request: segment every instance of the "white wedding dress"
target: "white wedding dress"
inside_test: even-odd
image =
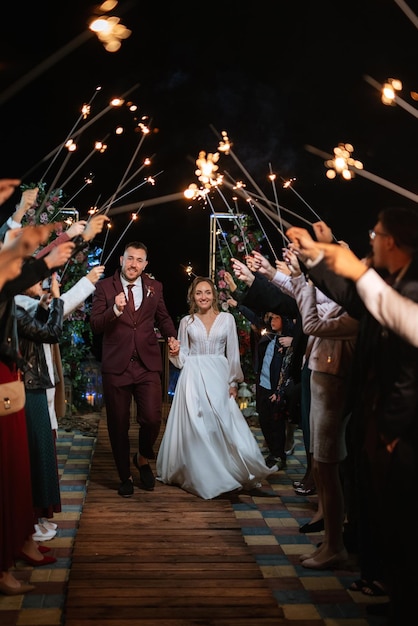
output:
[[[157,479],[164,483],[176,485],[204,499],[211,499],[219,495],[236,489],[255,487],[259,481],[277,470],[276,466],[268,468],[260,451],[258,444],[234,398],[229,396],[229,383],[243,380],[235,318],[230,313],[221,312],[217,316],[208,334],[201,319],[187,315],[181,320],[179,328],[180,352],[178,356],[170,359],[175,366],[181,369],[156,462]]]

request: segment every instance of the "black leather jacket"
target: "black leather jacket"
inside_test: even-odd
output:
[[[48,311],[39,305],[35,317],[20,306],[16,306],[16,314],[20,349],[23,358],[29,365],[24,374],[25,387],[28,391],[38,389],[45,389],[55,387],[54,381],[50,380],[43,343],[51,344],[59,342],[62,333],[64,302],[59,298],[53,298]]]

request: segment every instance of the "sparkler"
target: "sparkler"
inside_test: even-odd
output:
[[[95,143],[93,148],[89,154],[85,158],[75,169],[72,173],[63,183],[59,185],[62,188],[64,188],[78,171],[82,168],[93,155],[98,152],[102,153],[107,147],[104,143],[109,135],[108,133],[103,140]]]
[[[312,222],[301,216],[297,213],[287,208],[280,204],[280,209],[290,215],[305,223],[310,226],[312,226]],[[249,197],[256,201],[262,199],[258,195],[252,192],[248,192]],[[281,217],[281,220],[286,227],[288,228],[292,225]],[[265,212],[265,207],[260,205],[257,201],[257,206],[261,211]],[[271,207],[276,208],[273,203],[269,203]]]
[[[99,119],[112,109],[123,105],[127,96],[139,86],[138,82],[120,96],[120,97],[112,99],[108,105],[94,117],[92,118],[77,131],[71,135],[74,138],[78,136]],[[46,157],[47,159],[51,154]],[[52,154],[55,152],[54,150]]]
[[[109,259],[120,242],[133,222],[137,220],[137,216],[140,211],[143,207],[142,203],[135,213],[132,214],[130,222],[128,224],[117,241],[108,255],[106,259],[106,260],[101,264],[106,265]],[[104,251],[104,247],[102,253],[103,256]]]
[[[253,199],[257,206],[262,212],[271,214],[271,212],[258,201],[265,201],[264,198],[253,192],[247,190],[243,184],[235,182],[231,176],[227,173],[226,174],[231,182],[224,180],[223,184],[228,187],[235,190],[243,198],[249,203]],[[278,214],[278,209],[284,211],[288,214],[293,216],[312,227],[312,223],[293,211],[280,204],[278,208],[271,200],[267,200],[267,203],[271,209],[275,209]],[[277,213],[274,219],[275,227],[281,232],[279,228],[276,225],[277,222],[282,223],[286,228],[290,228],[291,224],[282,218],[278,219]]]
[[[223,151],[226,154],[230,155],[241,170],[252,184],[257,191],[264,199],[268,203],[268,199],[248,172],[243,165],[239,160],[234,153],[231,148],[232,144],[228,141],[226,142],[227,137],[225,133],[223,133],[221,143],[219,146],[219,150]],[[212,126],[212,128],[219,138],[220,137],[219,133]]]
[[[217,162],[219,158],[219,153],[209,153],[206,160],[206,153],[202,150],[196,163],[199,167],[196,171],[199,181],[203,183],[205,187],[203,191],[198,189],[197,185],[193,184],[189,186],[189,188],[185,193],[185,197],[194,199],[198,197],[205,198],[205,200],[211,206],[210,200],[208,193],[210,188],[215,187],[222,197],[231,213],[234,214],[220,191],[219,186],[224,183],[224,179],[223,175],[217,174],[215,179],[213,175],[218,169]],[[219,145],[219,150],[227,154],[231,154],[231,145],[225,131],[221,134],[223,138]],[[246,245],[246,239],[240,222],[239,225],[246,255],[248,255],[248,251]],[[256,218],[265,237],[269,244],[274,256],[275,254],[267,235],[256,215]],[[237,183],[234,189],[239,190],[241,185]],[[248,201],[248,194],[245,199]],[[255,212],[254,207],[252,207],[254,214]],[[233,254],[229,251],[231,256]],[[226,239],[225,240],[229,249]]]
[[[112,204],[122,199],[131,193],[148,183],[148,184],[155,185],[155,178],[159,176],[164,171],[162,170],[156,174],[146,178],[140,183],[136,186],[131,189],[124,194],[115,198],[114,195],[105,202],[98,210],[98,212],[104,211],[106,215],[107,215],[112,206]],[[125,183],[127,184],[135,176],[137,172]],[[144,168],[142,166],[140,167],[138,171]],[[118,190],[120,190],[126,185],[124,185]]]
[[[45,193],[44,197],[41,204],[37,210],[40,215],[48,199],[51,192],[55,187],[56,183],[74,151],[75,151],[75,145],[71,142],[67,142],[67,146],[68,150],[67,155],[62,164],[56,176],[51,184]]]
[[[206,196],[206,200],[211,210],[212,215],[215,220],[219,230],[223,237],[224,242],[228,250],[228,252],[231,258],[233,256],[226,237],[220,224],[218,216],[214,209],[213,205],[209,196]],[[236,216],[229,214],[226,215],[221,213],[222,217],[228,217],[231,219],[237,219],[237,216]]]
[[[143,185],[147,182],[150,182],[150,176],[137,186],[127,192],[123,195],[116,198],[112,200],[115,194],[112,194],[103,204],[99,211],[106,209],[108,211],[113,203],[118,201],[133,191],[134,191]],[[130,183],[138,174],[143,169],[151,164],[151,159],[147,157],[138,169],[121,185],[119,185],[119,192]],[[160,172],[153,177],[156,177],[163,172]]]
[[[252,184],[266,204],[271,206],[272,202],[268,199],[260,188],[231,149],[232,145],[225,131],[223,132],[221,138],[222,136],[218,149],[226,154],[230,155]],[[290,227],[291,225],[284,222],[279,214],[277,221],[281,224],[281,228],[277,227],[283,238],[285,237],[283,230],[283,225]],[[266,209],[262,207],[260,207],[267,216]],[[219,138],[219,133],[212,127],[212,128]],[[276,256],[269,241],[269,244],[276,259]],[[254,212],[256,207],[252,207]],[[268,242],[268,238],[266,237]]]
[[[75,130],[79,124],[81,120],[85,119],[86,113],[86,105],[83,105],[81,114],[72,128],[65,140],[44,157],[40,161],[21,177],[23,180],[42,163],[46,161],[55,155],[57,156],[65,146],[71,137],[76,138],[95,122],[116,106],[121,106],[129,94],[133,91],[138,88],[139,84],[138,82],[129,89],[117,99],[112,100],[107,106],[94,117],[92,118],[80,128],[77,131]],[[90,105],[98,91],[102,89],[101,87],[97,87],[87,107],[90,108]],[[45,177],[55,159],[55,157],[52,162],[48,167],[47,170],[41,178],[43,181]]]
[[[51,162],[42,176],[40,181],[43,181],[62,150],[67,144],[70,140],[72,134],[79,124],[82,119],[84,119],[87,113],[85,112],[90,111],[90,106],[98,92],[101,90],[101,87],[97,87],[94,92],[90,100],[87,105],[83,105],[81,114],[71,129],[64,141],[56,148],[50,153],[44,157],[37,163],[33,166],[22,176],[22,180],[26,179],[30,173],[35,170],[42,163],[48,159],[55,154],[55,156]]]
[[[273,191],[274,198],[276,203],[278,215],[281,220],[280,206],[278,200],[276,185],[275,184],[276,176],[277,175],[273,174],[271,163],[269,163],[269,168],[270,172],[269,179],[271,180]],[[285,241],[284,237],[282,237],[283,245],[284,248],[285,246]]]
[[[107,224],[107,229],[105,237],[101,255],[100,258],[99,265],[103,265],[102,260],[103,256],[109,233],[111,227],[111,223],[109,221]]]
[[[242,183],[236,183],[233,185],[225,180],[225,185],[231,188],[244,199],[250,207],[257,222],[264,235],[274,257],[277,260],[276,254],[264,228],[263,227],[257,214],[255,205],[252,201],[252,196],[255,195],[247,191]],[[283,237],[287,239],[282,229],[283,224],[288,228],[292,225],[279,217],[277,213],[257,203],[257,208],[262,211],[266,218],[270,221]],[[272,203],[267,199],[267,204],[272,205]],[[279,221],[279,227],[277,224]]]
[[[184,269],[186,273],[189,278],[193,277],[197,277],[197,275],[193,272],[193,268],[190,261],[189,262],[187,266],[181,265],[182,269]]]
[[[358,175],[362,176],[407,198],[415,202],[418,202],[418,195],[411,192],[385,179],[375,175],[362,169],[357,169],[352,165],[346,166],[349,170],[354,172]],[[330,154],[320,150],[312,146],[308,145],[304,148],[309,152],[328,160],[334,158]]]
[[[93,175],[91,174],[84,179],[84,183],[73,195],[63,206],[63,208],[66,208],[82,190],[93,182]]]
[[[161,204],[166,204],[170,202],[177,201],[184,199],[184,192],[176,192],[178,193],[169,194],[165,196],[161,196],[156,198],[151,198],[143,201],[142,203],[143,207],[153,206]],[[137,203],[130,203],[132,204],[122,205],[122,206],[113,208],[109,211],[108,216],[112,216],[117,215],[122,213],[131,212],[137,205]]]
[[[91,22],[89,26],[90,30],[94,32],[102,43],[108,52],[115,52],[119,50],[121,46],[121,40],[128,38],[133,33],[120,22],[120,18],[113,16],[105,17],[103,15]]]
[[[409,7],[404,0],[395,0],[396,3],[399,7],[411,21],[415,26],[417,29],[418,27],[418,18],[412,11]]]
[[[7,89],[3,91],[0,97],[0,105],[3,104],[17,93],[34,79],[40,76],[45,71],[51,67],[62,58],[87,41],[90,37],[94,36],[89,31],[85,31],[75,38],[68,44],[63,47],[37,66],[27,74],[17,81]]]
[[[284,182],[283,188],[286,189],[291,189],[296,196],[302,201],[319,221],[323,221],[321,218],[314,210],[304,199],[293,187],[292,183],[296,180],[295,178],[287,180],[286,180],[282,178]],[[336,238],[333,233],[333,238],[336,243],[338,243],[338,242],[337,238]]]
[[[226,270],[225,263],[224,265],[223,261],[222,249],[219,237],[219,231],[221,232],[225,240],[225,235],[219,225],[216,231],[215,230],[216,242],[217,246],[220,260],[224,270]],[[231,258],[233,256],[231,251],[230,250],[229,245],[227,245],[229,253],[229,257]],[[218,219],[216,219],[216,223],[219,224]],[[214,257],[214,263],[215,261],[215,257]]]
[[[141,147],[145,137],[149,130],[143,124],[143,129],[142,134],[140,140],[122,177],[120,182],[115,191],[109,202],[109,205],[105,211],[106,215],[114,201],[117,194],[123,187],[127,176],[137,155],[139,150]],[[141,168],[145,166],[142,164]]]
[[[253,215],[257,222],[259,227],[263,233],[266,240],[275,259],[277,259],[274,249],[264,228],[256,212],[255,207],[251,200],[250,194],[246,191],[245,186],[242,182],[234,182],[233,186],[227,182],[225,182],[226,186],[232,189],[242,197],[246,201],[247,205],[251,208]],[[279,232],[284,236],[284,235],[278,227]],[[276,227],[276,224],[273,225]]]
[[[248,254],[247,241],[243,228],[242,223],[242,216],[238,214],[238,210],[237,212],[237,223],[240,230],[242,240],[244,247],[245,255],[247,256]],[[235,215],[234,214],[226,199],[224,195],[221,191],[219,186],[216,186],[216,189],[219,195],[220,195],[231,214],[231,215]]]
[[[388,83],[383,86],[370,76],[364,75],[364,80],[379,91],[383,91],[382,100],[383,104],[390,104],[393,102],[397,104],[416,118],[418,118],[418,110],[416,109],[396,94],[396,91],[402,88],[402,83],[393,79],[389,79]]]

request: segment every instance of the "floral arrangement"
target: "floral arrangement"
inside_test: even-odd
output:
[[[61,211],[64,204],[64,194],[62,190],[58,189],[53,190],[49,193],[47,198],[45,198],[46,194],[45,185],[44,181],[21,186],[22,191],[38,188],[38,192],[37,199],[34,205],[27,211],[23,220],[23,223],[30,225],[43,224],[47,224],[51,222],[58,222],[62,219]]]
[[[88,378],[83,368],[79,365],[86,361],[90,354],[90,350],[93,343],[92,333],[89,322],[89,316],[92,300],[88,300],[65,319],[60,344],[60,350],[64,375],[70,379],[72,384],[72,402],[77,410],[87,409],[86,392]],[[26,213],[21,223],[31,225],[66,221],[71,213],[78,213],[73,209],[64,209],[65,199],[63,191],[59,189],[51,191],[46,199],[45,183],[39,182],[21,186],[22,191],[35,188],[39,189],[36,202]],[[61,293],[65,292],[86,275],[91,268],[98,263],[101,250],[97,249],[90,251],[87,247],[70,259],[62,271],[61,278]],[[59,228],[51,235],[52,240],[64,230]]]
[[[245,257],[254,250],[260,251],[265,237],[261,230],[252,231],[252,222],[250,216],[242,215],[238,221],[234,219],[229,233],[224,233],[224,244],[217,253],[216,258],[217,263],[216,284],[221,308],[233,314],[236,320],[240,350],[241,364],[246,382],[251,385],[255,383],[255,376],[251,351],[251,341],[250,337],[251,327],[249,320],[235,307],[229,307],[227,300],[233,296],[225,279],[225,273],[230,265],[231,256],[245,262]],[[238,290],[246,287],[240,281],[235,280]]]

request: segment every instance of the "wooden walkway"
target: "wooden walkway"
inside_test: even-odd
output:
[[[224,496],[210,501],[204,501],[175,487],[157,483],[153,493],[136,488],[133,498],[123,499],[117,493],[118,481],[108,440],[105,418],[100,420],[99,429],[86,498],[75,542],[64,613],[66,626],[204,626],[280,626],[283,614],[246,543],[229,498]],[[132,450],[136,451],[136,424],[131,425]]]

